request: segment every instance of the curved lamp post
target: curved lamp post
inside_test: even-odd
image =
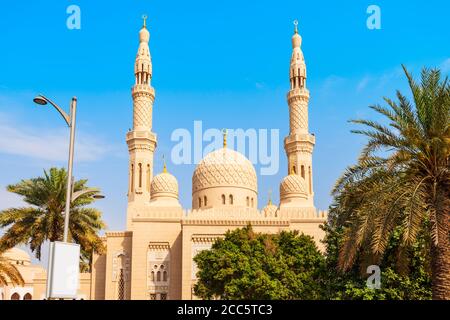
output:
[[[71,102],[70,109],[70,116],[61,108],[56,104],[49,99],[42,95],[37,95],[33,100],[36,104],[44,106],[44,105],[51,104],[60,114],[63,118],[70,129],[70,137],[69,154],[68,165],[67,186],[66,199],[65,212],[68,214],[65,214],[64,229],[64,242],[67,242],[68,235],[69,217],[71,200],[72,192],[71,188],[72,184],[72,172],[73,164],[74,144],[75,132],[76,114],[77,98],[73,97]]]

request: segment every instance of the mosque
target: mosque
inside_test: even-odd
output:
[[[165,167],[161,173],[153,175],[154,157],[157,144],[157,135],[152,131],[153,111],[155,91],[151,84],[152,78],[152,62],[149,47],[150,34],[145,23],[139,33],[139,46],[134,67],[135,83],[132,89],[133,107],[133,127],[126,135],[129,154],[128,205],[125,231],[105,232],[106,254],[93,256],[92,274],[81,274],[80,297],[87,299],[127,300],[132,299],[147,300],[196,299],[193,291],[197,270],[192,258],[201,250],[209,249],[215,240],[222,237],[226,231],[251,224],[256,232],[276,233],[282,230],[296,230],[312,236],[321,250],[323,246],[320,242],[324,235],[319,226],[327,220],[327,212],[317,210],[314,205],[313,171],[312,154],[316,137],[308,131],[308,110],[309,92],[306,85],[306,66],[301,47],[302,39],[296,27],[292,39],[292,52],[289,71],[290,88],[287,95],[287,102],[289,109],[289,135],[283,140],[288,162],[287,174],[280,183],[280,202],[278,206],[270,201],[262,210],[258,209],[257,175],[254,166],[244,155],[228,148],[225,135],[223,147],[208,154],[199,162],[192,176],[192,209],[183,209],[178,198],[178,181]],[[39,289],[35,288],[34,297],[40,299],[44,293],[45,275],[39,278]]]

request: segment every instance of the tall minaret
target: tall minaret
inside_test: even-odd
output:
[[[150,36],[149,32],[146,27],[146,16],[144,16],[144,21],[143,26],[139,33],[139,38],[140,42],[135,63],[135,84],[132,88],[133,106],[133,129],[128,132],[126,136],[130,157],[129,166],[129,178],[128,199],[129,205],[138,205],[150,202],[150,184],[152,179],[153,167],[153,157],[157,142],[156,136],[152,131],[152,112],[155,95],[154,89],[151,85],[152,73],[152,66],[150,53],[148,44]]]
[[[289,73],[290,79],[290,89],[287,95],[287,99],[289,107],[290,129],[289,135],[284,139],[284,145],[288,160],[288,174],[296,174],[305,179],[308,197],[308,202],[313,205],[313,199],[312,156],[313,149],[315,142],[315,137],[308,132],[308,112],[309,92],[306,86],[306,66],[301,46],[302,39],[298,32],[297,26],[298,22],[294,21],[295,28],[292,43],[293,49],[290,64],[290,69]]]

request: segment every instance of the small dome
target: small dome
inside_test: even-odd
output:
[[[151,186],[151,198],[166,197],[170,197],[178,199],[178,183],[176,178],[171,174],[164,170],[165,171],[157,175],[152,179]]]
[[[280,185],[280,196],[281,200],[292,197],[298,198],[302,198],[306,199],[308,196],[306,182],[304,178],[299,175],[295,174],[290,174],[283,179]]]
[[[2,256],[8,260],[12,262],[17,262],[21,263],[22,262],[27,265],[31,263],[31,259],[29,254],[25,251],[21,249],[17,248],[11,248],[3,253]]]
[[[192,180],[193,186],[193,193],[207,188],[222,187],[238,187],[257,192],[257,179],[255,170],[252,163],[242,154],[225,147],[208,154],[197,166],[194,172]]]
[[[278,207],[274,205],[270,200],[269,203],[264,207],[262,211],[264,216],[265,217],[277,217],[277,215]]]

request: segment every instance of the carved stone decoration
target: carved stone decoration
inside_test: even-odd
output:
[[[170,247],[168,242],[151,242],[149,245],[147,255],[147,293],[148,299],[161,300],[168,299],[169,288],[170,284]]]
[[[223,148],[210,153],[199,163],[194,172],[193,177],[193,191],[199,191],[206,188],[221,186],[237,186],[247,188],[255,192],[257,191],[257,179],[255,170],[251,162],[244,156],[240,153],[228,148]]]

